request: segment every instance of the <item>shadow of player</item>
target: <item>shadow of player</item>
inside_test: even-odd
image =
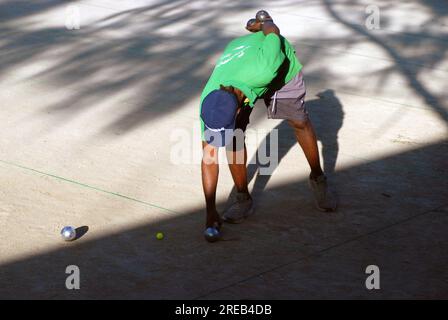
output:
[[[309,115],[315,129],[318,141],[320,141],[322,145],[323,168],[326,174],[330,174],[334,173],[339,150],[338,133],[343,123],[344,114],[342,105],[335,93],[333,89],[328,89],[317,94],[318,99],[307,100],[306,105]],[[269,167],[271,172],[273,172],[282,159],[297,142],[293,130],[288,124],[285,119],[273,129],[278,131],[278,160],[274,163],[269,162],[263,163],[259,158],[259,154],[265,154],[269,160],[271,153],[271,132],[265,137],[253,158],[248,163],[248,182],[250,183],[255,178],[252,194],[255,197],[261,195],[270,179],[271,175],[260,174],[260,169]],[[230,197],[234,196],[236,192],[235,186],[231,192]],[[267,150],[259,150],[262,148]]]

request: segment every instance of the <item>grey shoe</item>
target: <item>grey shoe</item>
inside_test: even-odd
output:
[[[237,224],[235,223],[241,223],[244,219],[248,217],[254,213],[253,202],[249,194],[243,193],[236,193],[236,201],[232,204],[230,206],[225,212],[222,217],[225,222]]]
[[[320,210],[326,212],[335,211],[337,207],[337,199],[335,194],[331,190],[328,185],[326,175],[321,175],[315,179],[309,178],[309,185],[313,192],[315,199],[316,207]]]

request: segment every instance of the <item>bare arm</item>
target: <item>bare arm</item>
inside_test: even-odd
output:
[[[267,35],[271,33],[276,33],[274,34],[280,35],[280,31],[278,27],[274,23],[272,18],[267,11],[263,10],[261,10],[257,12],[255,19],[251,19],[247,22],[246,27],[247,31],[254,32],[263,31],[264,34]]]
[[[280,35],[280,31],[278,27],[275,25],[273,21],[266,21],[266,22],[262,24],[262,30],[265,35],[267,35],[271,33],[275,33],[276,35]]]

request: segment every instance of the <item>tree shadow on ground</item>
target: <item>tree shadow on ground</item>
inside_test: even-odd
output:
[[[0,49],[3,53],[0,62],[0,74],[6,74],[16,68],[40,58],[44,53],[52,63],[28,79],[45,83],[61,96],[59,100],[52,102],[31,117],[42,116],[54,118],[54,124],[47,129],[57,128],[59,123],[66,123],[103,103],[116,106],[112,111],[108,110],[104,112],[118,114],[110,123],[98,125],[97,132],[113,138],[117,133],[124,134],[162,117],[177,111],[189,101],[197,98],[213,67],[212,61],[232,38],[246,34],[241,21],[241,32],[233,35],[223,32],[226,27],[219,18],[224,15],[231,15],[246,10],[257,10],[266,3],[254,1],[231,1],[223,5],[213,2],[201,2],[197,4],[182,0],[156,2],[146,6],[113,13],[90,24],[81,30],[69,31],[63,28],[34,25],[24,19],[62,6],[65,1],[46,1],[35,3],[7,1],[3,3],[1,26],[5,34]],[[365,8],[358,4],[346,2],[330,2],[325,0],[320,3],[334,20],[354,32],[354,37],[336,37],[320,39],[303,37],[298,47],[308,52],[303,60],[307,66],[319,64],[319,57],[330,54],[327,50],[335,44],[343,44],[348,48],[361,42],[372,43],[383,49],[393,61],[393,66],[378,70],[378,74],[385,79],[397,71],[408,81],[409,86],[446,121],[448,116],[443,101],[429,90],[419,77],[426,67],[436,65],[444,59],[447,45],[442,36],[435,38],[427,25],[417,32],[375,34],[343,17],[334,7],[341,4],[357,10]],[[434,22],[446,17],[446,10],[434,1],[423,1],[434,13]],[[281,1],[276,9],[281,10],[294,5],[293,1]],[[393,2],[387,2],[384,8],[395,7]],[[411,48],[415,48],[410,55],[402,53]],[[324,82],[319,72],[312,72]],[[320,88],[329,87],[320,82]],[[39,99],[44,101],[45,94]],[[348,88],[352,91],[358,88]]]
[[[63,247],[11,261],[3,261],[0,267],[0,297],[6,299],[23,298],[51,299],[112,298],[184,299],[215,297],[234,286],[243,286],[241,294],[234,293],[232,298],[256,297],[270,299],[283,298],[329,298],[372,297],[363,285],[365,278],[364,268],[371,263],[384,267],[385,285],[375,298],[435,298],[446,297],[448,290],[446,282],[446,246],[448,242],[444,228],[442,205],[447,205],[448,189],[446,167],[447,141],[440,141],[434,144],[339,170],[336,174],[346,182],[338,187],[345,203],[343,212],[332,214],[320,213],[314,209],[312,201],[300,192],[307,189],[307,179],[284,183],[266,190],[256,215],[241,225],[224,225],[224,238],[234,240],[208,244],[201,236],[203,228],[203,208],[191,208],[182,213],[154,223],[145,223],[96,238],[94,228],[81,239]],[[269,279],[269,275],[285,267],[295,265],[294,269],[283,276],[308,276],[304,282],[292,280],[274,292],[267,290],[273,286],[267,282],[251,289],[243,285],[255,279]],[[78,265],[81,273],[81,290],[67,290],[65,286],[65,270],[68,265]],[[322,267],[319,257],[325,257],[326,272],[313,271],[316,266]],[[154,234],[160,231],[165,233],[164,241],[155,240]],[[413,237],[405,237],[412,228]],[[386,191],[391,197],[382,196]],[[427,215],[426,221],[418,220]]]
[[[225,226],[225,236],[235,240],[209,245],[202,238],[204,208],[192,208],[163,222],[143,224],[95,239],[88,238],[96,232],[92,229],[78,242],[63,248],[35,254],[13,261],[3,261],[0,266],[0,297],[8,298],[199,298],[260,276],[292,263],[303,262],[305,275],[314,265],[313,257],[326,254],[369,235],[375,235],[393,225],[400,228],[402,222],[437,211],[446,201],[448,188],[446,167],[447,141],[440,141],[427,146],[418,145],[415,149],[334,172],[338,181],[345,181],[337,187],[345,210],[334,215],[325,215],[315,211],[308,195],[306,181],[300,180],[286,183],[264,191],[258,209],[258,214],[241,226]],[[55,89],[74,89],[71,95],[44,110],[56,112],[55,122],[68,121],[97,102],[130,88],[137,101],[128,96],[123,97],[123,116],[100,130],[108,133],[118,131],[126,132],[178,109],[178,105],[197,96],[212,67],[204,67],[204,63],[220,52],[231,37],[221,32],[225,26],[213,24],[222,12],[217,8],[206,14],[202,11],[189,10],[182,12],[184,1],[171,1],[149,8],[148,15],[162,15],[147,25],[149,18],[142,12],[113,15],[96,26],[76,34],[55,28],[41,28],[37,30],[14,30],[12,25],[4,27],[12,36],[1,41],[1,72],[5,73],[48,52],[52,52],[51,58],[65,57],[52,68],[44,70],[32,79],[50,78],[48,84]],[[389,287],[400,288],[392,293],[386,287],[377,297],[416,298],[446,297],[446,231],[438,232],[436,237],[420,241],[429,233],[423,224],[418,236],[400,244],[399,232],[381,236],[386,243],[374,240],[364,245],[368,252],[381,245],[381,252],[374,263],[384,264],[390,277]],[[370,253],[356,248],[326,262],[332,272],[316,275],[303,284],[290,283],[275,295],[262,296],[271,299],[287,293],[292,297],[314,297],[318,298],[371,297],[361,284],[365,281],[364,267],[373,262]],[[442,101],[422,84],[418,77],[423,64],[437,64],[446,50],[446,43],[439,41],[434,54],[405,57],[394,47],[408,42],[410,34],[379,38],[350,23],[337,12],[329,1],[323,1],[329,13],[338,22],[388,53],[394,65],[388,72],[397,71],[407,79],[410,87],[446,121],[447,115]],[[337,132],[342,122],[342,113],[334,109],[340,121],[323,121],[330,113],[317,111],[313,117],[322,144],[328,146],[324,160],[326,169],[334,168],[337,157]],[[74,263],[81,268],[81,291],[68,291],[65,287],[65,267]],[[189,27],[195,31],[181,34],[160,32],[165,28],[174,27],[186,19],[193,19],[197,25],[205,25],[210,28]],[[107,30],[117,32],[126,28],[133,25],[135,32],[126,39],[102,38]],[[340,278],[345,262],[360,258],[353,262],[360,274],[347,275],[342,283]],[[249,7],[259,8],[255,1],[240,4],[235,1],[227,14]],[[327,45],[340,42],[350,45],[360,38],[318,40]],[[308,60],[315,62],[323,53],[323,48],[313,47]],[[150,236],[161,230],[167,235],[164,241],[157,241]],[[284,155],[296,141],[291,132],[292,141],[284,141]],[[52,4],[47,0],[42,7],[32,4],[35,10],[48,10]],[[313,76],[323,78],[328,83],[333,78],[323,77],[325,66]],[[8,22],[27,14],[25,8],[21,13],[11,14]],[[431,36],[427,31],[413,33],[415,37]],[[268,181],[259,180],[257,189],[264,189]],[[58,51],[64,44],[68,44],[66,53]],[[161,42],[169,46],[159,51]],[[115,75],[104,82],[104,75]],[[318,107],[327,106],[316,99]],[[291,289],[296,284],[300,290]],[[333,291],[326,290],[333,285]]]
[[[321,161],[325,172],[330,175],[334,173],[339,150],[338,133],[343,124],[344,114],[343,107],[333,89],[328,89],[317,94],[318,99],[306,100],[306,107],[316,132],[318,140],[322,146],[322,157]],[[274,128],[277,134],[277,140],[272,137],[271,132],[261,141],[260,145],[253,158],[248,161],[248,183],[255,179],[252,191],[253,196],[257,198],[261,196],[269,181],[273,172],[283,159],[297,142],[293,131],[285,119]],[[266,156],[270,161],[260,161],[259,154]],[[230,194],[229,198],[234,197],[237,189],[233,188]],[[265,174],[259,170],[268,172],[270,174]],[[272,160],[273,155],[276,155],[276,159]],[[270,146],[274,140],[275,144]],[[276,148],[275,153],[272,148]],[[263,108],[263,105],[258,107]]]
[[[8,36],[0,45],[0,51],[5,52],[0,61],[0,71],[5,74],[44,55],[52,62],[25,80],[41,81],[56,89],[51,93],[60,92],[61,98],[36,111],[31,117],[42,116],[51,117],[55,124],[47,129],[56,128],[58,123],[66,123],[103,103],[116,104],[113,112],[119,115],[107,125],[98,128],[98,132],[106,134],[127,133],[149,122],[177,111],[189,101],[197,97],[205,83],[213,66],[212,61],[233,37],[247,34],[241,21],[241,33],[234,36],[226,34],[219,18],[246,10],[257,11],[262,3],[255,1],[229,1],[224,7],[216,2],[202,2],[197,5],[186,0],[165,1],[111,14],[76,30],[69,31],[63,27],[31,26],[27,25],[21,29],[14,19],[35,15],[59,7],[62,3],[47,1],[39,5],[20,4],[16,13],[13,2],[4,3],[11,8],[5,15],[2,26]]]
[[[425,66],[433,66],[444,59],[448,46],[448,42],[444,39],[445,35],[441,31],[441,38],[435,37],[423,27],[419,32],[386,33],[382,36],[376,35],[368,30],[365,26],[350,22],[340,11],[335,8],[335,3],[329,0],[323,0],[322,2],[329,15],[342,25],[369,42],[374,44],[385,51],[393,63],[393,67],[380,70],[384,79],[393,72],[398,72],[402,77],[406,79],[409,86],[419,96],[423,99],[425,103],[435,111],[441,119],[448,123],[448,111],[447,107],[439,97],[432,93],[423,82],[419,80],[420,74],[426,70]],[[437,21],[446,14],[446,5],[437,4],[433,1],[423,1],[423,3],[431,8],[437,13],[437,17],[432,17],[431,22]],[[401,53],[404,49],[412,47],[415,49],[412,55],[406,56]],[[427,51],[415,50],[418,48],[432,48],[429,55]],[[445,10],[439,10],[443,6]]]

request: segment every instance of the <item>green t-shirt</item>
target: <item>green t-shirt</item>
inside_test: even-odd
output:
[[[249,105],[253,106],[256,100],[266,92],[268,86],[274,79],[277,75],[281,76],[285,83],[289,81],[300,71],[302,67],[295,54],[295,50],[285,38],[272,33],[265,36],[262,31],[237,38],[229,43],[221,56],[218,60],[214,70],[207,83],[201,95],[201,105],[204,98],[212,91],[220,88],[220,85],[229,86],[233,86],[241,90],[249,100]],[[285,73],[278,74],[280,66],[286,66],[287,70]]]
[[[295,50],[289,42],[283,37],[272,33],[265,36],[262,31],[237,38],[229,43],[221,56],[218,60],[214,70],[201,94],[200,105],[201,110],[203,99],[211,92],[220,88],[220,85],[229,86],[233,86],[242,91],[249,100],[249,105],[253,107],[257,99],[263,95],[268,89],[268,85],[275,81],[274,86],[280,87],[289,81],[298,74],[302,67],[301,63],[297,59]],[[200,118],[202,140],[204,140],[204,123]]]
[[[220,85],[229,86],[233,86],[241,90],[249,100],[252,107],[256,99],[264,93],[267,86],[275,77],[278,69],[286,57],[281,50],[281,42],[280,37],[272,33],[266,36],[261,32],[251,34],[237,38],[229,43],[220,57],[217,62],[213,72],[204,89],[201,96],[201,102],[212,91],[220,88]]]
[[[283,50],[286,56],[286,61],[290,65],[287,65],[288,69],[287,73],[284,79],[285,84],[294,78],[301,70],[303,66],[298,59],[296,55],[296,51],[294,47],[289,43],[287,39],[281,36],[280,35],[283,46]]]

